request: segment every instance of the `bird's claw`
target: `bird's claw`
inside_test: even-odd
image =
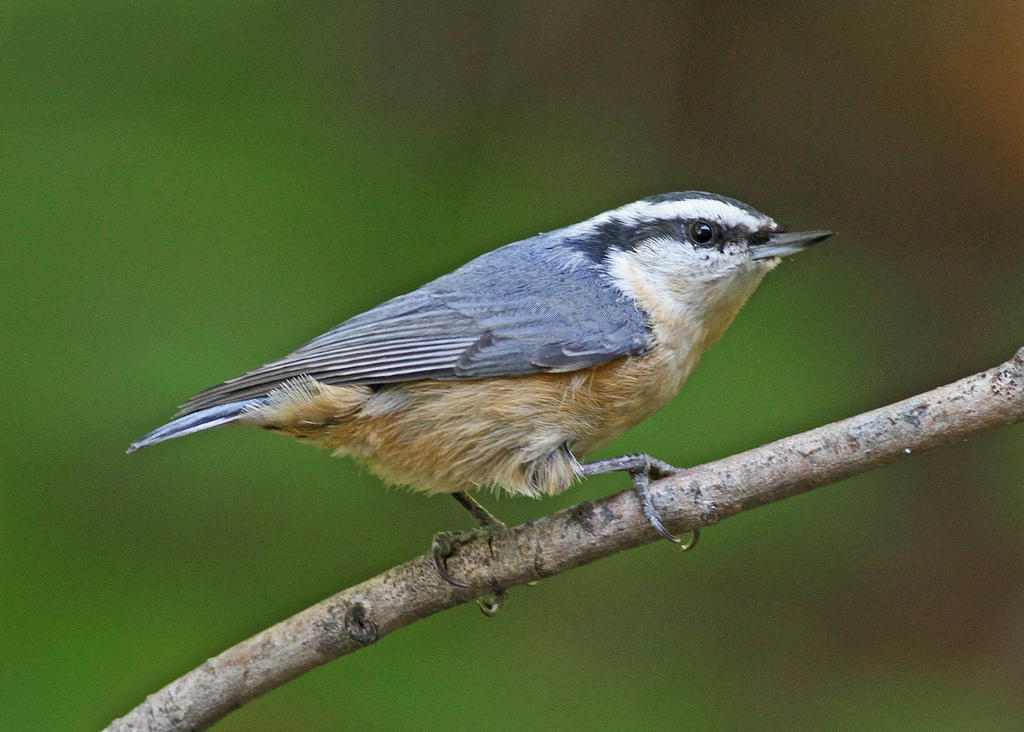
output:
[[[507,527],[473,499],[464,493],[454,493],[454,497],[479,523],[480,527],[467,531],[442,532],[435,535],[432,545],[431,556],[434,566],[440,577],[451,585],[462,588],[469,588],[469,584],[455,578],[447,569],[447,559],[456,551],[457,547],[483,537],[487,537],[489,546],[492,546],[495,535],[507,532]],[[508,595],[507,590],[502,587],[495,587],[491,595],[477,600],[478,606],[485,616],[492,617],[503,607]]]
[[[670,532],[665,528],[656,509],[655,509],[648,489],[652,476],[666,474],[664,467],[651,464],[642,464],[629,470],[633,484],[633,488],[640,501],[642,510],[648,521],[663,538],[674,543],[681,543],[681,539]],[[677,472],[674,468],[672,472]]]
[[[491,536],[494,532],[481,528],[477,528],[467,531],[440,532],[434,536],[431,549],[431,555],[435,569],[442,578],[451,585],[462,588],[469,588],[469,584],[455,578],[447,569],[447,559],[455,552],[457,547],[470,542],[481,536]]]
[[[582,465],[582,474],[586,476],[609,472],[628,471],[633,483],[633,489],[639,498],[644,515],[655,530],[664,538],[674,543],[681,544],[682,551],[687,551],[695,546],[699,537],[699,532],[696,528],[691,531],[691,540],[683,544],[680,538],[668,531],[664,526],[657,511],[654,507],[648,489],[650,481],[673,475],[683,470],[645,454],[634,454],[589,463]]]
[[[488,617],[494,617],[502,607],[508,595],[506,588],[496,588],[492,594],[487,598],[477,598],[477,604],[483,614]]]

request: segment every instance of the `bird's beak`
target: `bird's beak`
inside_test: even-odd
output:
[[[765,243],[752,246],[751,251],[752,259],[757,260],[785,256],[799,252],[830,237],[833,233],[828,231],[810,231],[806,232],[783,233],[773,234]]]

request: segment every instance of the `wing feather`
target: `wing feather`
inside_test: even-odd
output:
[[[285,357],[196,395],[182,406],[180,416],[213,406],[263,396],[287,379],[305,375],[328,384],[383,384],[425,379],[470,379],[581,369],[627,355],[645,352],[651,344],[647,316],[606,279],[597,264],[553,232],[502,247],[482,256],[411,293],[395,298],[351,319],[303,345]]]

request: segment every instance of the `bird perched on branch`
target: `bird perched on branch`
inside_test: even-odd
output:
[[[486,486],[533,497],[560,493],[583,475],[628,470],[647,516],[658,532],[671,539],[645,493],[648,480],[675,469],[643,454],[581,464],[583,456],[654,413],[676,394],[706,349],[718,339],[762,279],[784,257],[828,238],[830,231],[787,233],[771,218],[736,200],[704,192],[680,192],[650,197],[606,212],[582,222],[498,248],[433,281],[348,320],[282,358],[191,397],[172,421],[132,443],[129,452],[175,437],[231,423],[278,431],[361,460],[387,481],[431,492],[451,493],[485,525],[499,524],[464,492]],[[444,569],[443,555],[450,545],[434,550],[440,574],[459,585]]]

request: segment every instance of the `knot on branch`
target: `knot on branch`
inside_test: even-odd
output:
[[[316,647],[319,652],[332,657],[347,652],[344,647],[354,643],[360,647],[371,644],[379,638],[379,632],[376,624],[371,620],[366,606],[362,602],[340,604],[330,607],[316,625]]]
[[[345,615],[344,622],[344,628],[346,633],[352,640],[361,645],[368,645],[378,639],[377,625],[369,618],[365,605],[357,602],[350,606]]]

